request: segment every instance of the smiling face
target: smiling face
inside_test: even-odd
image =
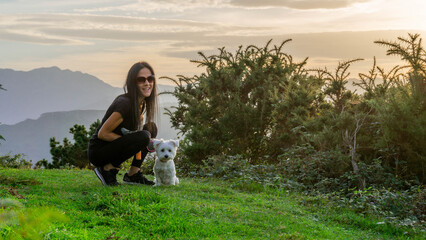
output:
[[[140,81],[140,80],[136,82],[138,88],[140,93],[141,97],[146,98],[150,96],[152,92],[155,82],[155,80],[151,82],[148,81],[148,78],[152,78],[152,74],[153,75],[149,69],[145,67],[140,70],[137,76],[137,79],[141,79],[146,81]]]

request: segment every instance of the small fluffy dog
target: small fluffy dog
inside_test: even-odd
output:
[[[158,140],[154,140],[154,147],[157,154],[157,157],[154,165],[153,170],[155,177],[154,181],[156,186],[167,185],[176,185],[179,183],[179,179],[176,176],[176,172],[175,165],[173,160],[176,155],[177,149],[179,145],[179,140],[166,140],[160,139]]]

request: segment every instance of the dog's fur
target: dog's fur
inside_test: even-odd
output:
[[[158,140],[154,140],[154,147],[156,151],[157,155],[153,169],[155,177],[154,181],[156,186],[167,185],[176,185],[179,183],[179,179],[176,176],[176,172],[175,165],[173,160],[176,155],[177,149],[179,145],[179,140],[166,140],[160,139]]]

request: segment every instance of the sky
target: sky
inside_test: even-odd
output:
[[[423,38],[426,34],[426,0],[186,0],[75,0],[71,1],[59,0],[0,0],[0,68],[27,71],[37,68],[56,66],[60,68],[91,74],[113,86],[122,87],[128,70],[133,63],[143,60],[148,62],[154,67],[157,77],[163,76],[174,77],[178,75],[191,76],[205,71],[189,61],[200,59],[198,52],[202,52],[208,55],[218,53],[218,48],[223,47],[233,53],[240,45],[245,46],[253,44],[262,47],[272,38],[272,45],[280,45],[284,40],[293,39],[284,47],[284,51],[299,61],[309,56],[308,67],[334,69],[339,62],[362,57],[366,60],[354,64],[350,71],[355,74],[368,71],[376,57],[379,65],[389,68],[400,63],[396,57],[387,57],[385,48],[374,43],[375,39],[393,41],[399,36],[407,36],[407,33],[420,33]],[[159,80],[164,84],[172,83]]]

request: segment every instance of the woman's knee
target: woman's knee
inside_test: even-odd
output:
[[[151,133],[150,132],[146,130],[141,130],[143,131],[139,131],[134,134],[135,138],[136,141],[142,145],[148,145],[150,141],[151,137]]]
[[[153,122],[149,122],[147,123],[143,126],[143,130],[145,130],[149,132],[150,132],[150,136],[153,138],[155,138],[157,135],[158,129],[155,123]]]

